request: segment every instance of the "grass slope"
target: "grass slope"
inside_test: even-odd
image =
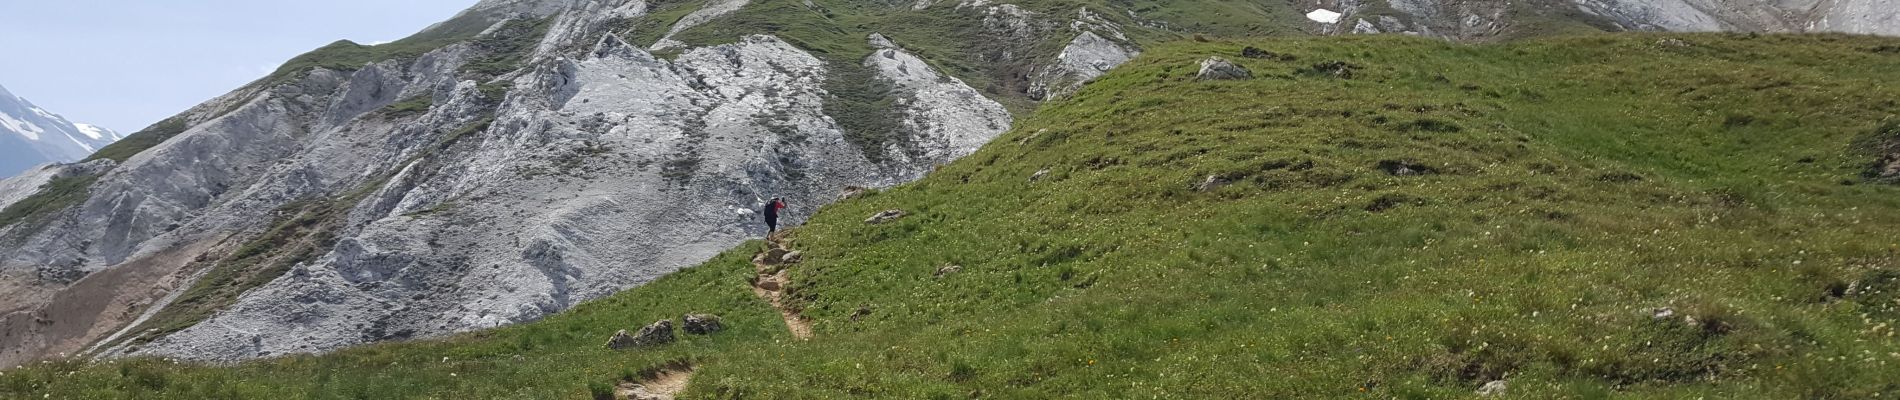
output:
[[[1171,44],[1156,48],[1067,101],[1050,104],[981,151],[918,182],[830,206],[793,234],[807,261],[793,269],[795,302],[816,322],[817,339],[794,343],[770,307],[749,292],[751,243],[704,264],[535,323],[437,340],[373,345],[322,356],[297,356],[225,366],[176,365],[156,360],[45,363],[0,375],[0,397],[117,398],[577,398],[618,379],[683,359],[699,365],[687,398],[1219,398],[1352,397],[1440,398],[1469,396],[1484,382],[1508,378],[1514,398],[1868,398],[1900,395],[1900,346],[1892,327],[1900,316],[1899,187],[1864,182],[1863,174],[1900,94],[1885,71],[1900,70],[1900,56],[1870,51],[1897,40],[1842,36],[1709,35],[1584,35],[1475,46],[1387,36]],[[734,329],[655,349],[615,352],[600,347],[609,333],[689,312],[718,312]],[[1257,80],[1200,83],[1193,78],[1198,60],[1222,54],[1253,69]],[[1245,44],[1297,57],[1291,61],[1237,58]],[[874,212],[896,207],[912,215],[881,226],[860,222]],[[1336,79],[1334,60],[1353,65],[1353,79]],[[1229,184],[1207,191],[1196,190],[1210,175]],[[933,277],[945,265],[961,265],[961,272]]]

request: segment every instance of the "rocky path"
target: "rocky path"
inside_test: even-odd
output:
[[[809,340],[813,336],[811,322],[789,306],[782,300],[789,282],[790,266],[801,261],[800,253],[790,250],[785,243],[783,235],[770,235],[767,239],[767,249],[754,258],[753,262],[758,275],[755,279],[753,288],[756,295],[772,304],[780,313],[793,336],[799,340]]]
[[[616,389],[616,397],[620,399],[635,400],[672,400],[687,387],[695,372],[695,368],[688,367],[681,369],[671,369],[660,372],[657,376],[637,382],[622,382]]]

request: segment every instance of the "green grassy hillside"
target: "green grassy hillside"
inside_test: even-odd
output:
[[[1881,398],[1900,396],[1900,264],[1900,188],[1863,177],[1900,110],[1892,71],[1900,71],[1899,40],[1841,36],[1710,35],[1582,35],[1481,46],[1386,36],[1181,43],[1160,46],[1066,101],[1049,104],[981,151],[917,182],[829,206],[791,236],[807,260],[792,269],[794,303],[815,323],[816,339],[795,342],[773,309],[749,289],[756,242],[648,285],[530,324],[435,341],[374,345],[323,356],[298,356],[226,366],[181,365],[159,360],[40,364],[0,375],[0,397],[17,398],[580,398],[677,360],[697,366],[685,398],[1272,398],[1305,397],[1444,398],[1470,396],[1487,381],[1508,380],[1507,398]],[[615,352],[601,347],[610,333],[689,312],[717,312],[733,329],[653,349]],[[1217,54],[1253,69],[1253,81],[1196,81],[1198,61]],[[911,216],[875,226],[862,221],[883,209],[905,209]],[[1293,57],[1241,58],[1246,45]]]

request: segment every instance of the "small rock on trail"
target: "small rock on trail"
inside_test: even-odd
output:
[[[1251,71],[1220,57],[1211,57],[1200,62],[1201,69],[1196,77],[1201,80],[1244,80],[1253,78]]]
[[[786,256],[791,253],[784,249],[775,247],[764,252],[755,258],[754,262],[769,266],[783,264]]]

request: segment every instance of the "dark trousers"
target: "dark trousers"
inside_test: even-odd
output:
[[[776,217],[767,217],[765,221],[768,226],[768,233],[776,231],[776,227],[778,221]]]

